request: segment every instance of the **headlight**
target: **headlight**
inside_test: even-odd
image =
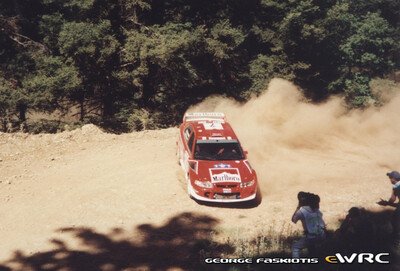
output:
[[[204,181],[204,182],[197,180],[194,181],[194,182],[197,186],[205,188],[212,188],[212,183],[209,181]]]
[[[240,186],[242,188],[253,186],[255,183],[255,182],[253,179],[252,181],[241,183]]]

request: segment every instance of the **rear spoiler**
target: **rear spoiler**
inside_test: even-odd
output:
[[[210,120],[214,120],[225,121],[225,114],[220,112],[195,112],[193,113],[185,113],[184,117],[183,118],[183,122],[191,121]]]

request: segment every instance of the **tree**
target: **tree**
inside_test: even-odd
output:
[[[400,5],[398,1],[384,0],[351,1],[347,0],[296,0],[286,1],[274,0],[222,1],[142,0],[43,0],[19,1],[3,0],[0,5],[0,114],[14,114],[23,122],[29,109],[50,112],[80,105],[80,121],[94,121],[99,125],[126,128],[138,119],[144,123],[152,123],[144,127],[158,127],[175,124],[189,106],[212,94],[221,94],[243,101],[252,95],[260,93],[272,77],[280,77],[292,80],[314,101],[320,101],[334,94],[343,93],[350,106],[362,106],[370,103],[374,98],[369,88],[370,78],[383,76],[400,67],[399,42],[400,32],[399,23]]]
[[[123,69],[119,72],[119,78],[125,82],[127,86],[135,90],[134,97],[139,106],[147,110],[155,108],[159,110],[171,110],[171,105],[179,104],[179,100],[185,96],[185,92],[195,87],[196,85],[201,84],[199,75],[191,60],[196,51],[192,49],[198,48],[203,32],[202,28],[193,29],[190,24],[171,24],[163,26],[153,26],[127,32],[127,40],[123,49],[122,60],[122,65]],[[178,100],[173,101],[174,97]]]
[[[119,47],[119,43],[116,38],[112,35],[110,22],[107,20],[101,20],[98,24],[82,22],[67,22],[63,25],[59,34],[58,45],[61,55],[67,59],[71,59],[74,65],[79,71],[83,86],[80,91],[75,91],[71,98],[79,102],[81,107],[81,119],[84,119],[84,103],[86,99],[92,99],[99,104],[104,118],[113,114],[114,84],[114,78],[112,72],[115,68],[117,64],[117,52]]]
[[[3,130],[5,130],[5,120],[9,115],[9,110],[15,108],[15,106],[13,102],[13,94],[12,92],[14,87],[13,86],[12,82],[8,81],[0,74],[0,122],[3,126]]]
[[[400,48],[398,42],[393,38],[395,30],[391,28],[386,20],[376,13],[368,13],[359,20],[354,22],[354,27],[355,31],[341,44],[340,48],[344,62],[344,70],[348,70],[345,79],[345,93],[348,100],[355,106],[362,106],[367,104],[369,99],[373,98],[369,87],[369,83],[372,78],[376,76],[383,76],[394,69],[395,65],[394,61],[395,52]]]
[[[394,38],[394,29],[392,29],[386,20],[376,13],[369,13],[354,23],[354,33],[348,37],[340,47],[346,66],[350,68],[355,68],[370,76],[382,76],[394,68],[395,65],[393,59],[394,54],[398,48],[398,44]]]
[[[48,112],[52,112],[57,109],[64,109],[65,105],[66,99],[74,96],[75,92],[80,90],[82,87],[78,72],[74,66],[67,62],[72,62],[70,61],[64,61],[61,57],[48,56],[38,57],[37,56],[36,71],[25,77],[23,83],[23,88],[26,89],[30,107],[36,110]]]

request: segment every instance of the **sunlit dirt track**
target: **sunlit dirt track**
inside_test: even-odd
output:
[[[343,218],[350,207],[360,206],[374,210],[382,210],[374,203],[382,197],[388,197],[391,189],[385,173],[391,169],[400,168],[400,148],[395,136],[399,130],[398,123],[383,132],[386,120],[390,122],[391,114],[383,110],[368,113],[369,119],[377,119],[377,123],[363,123],[362,117],[350,116],[342,123],[332,123],[333,131],[323,125],[324,119],[314,127],[301,123],[311,116],[319,117],[332,114],[331,122],[338,118],[336,109],[328,108],[306,109],[274,119],[264,113],[257,115],[260,109],[246,108],[249,114],[246,121],[236,113],[235,104],[228,103],[214,106],[226,112],[249,154],[252,165],[259,173],[260,185],[263,197],[260,205],[252,208],[209,206],[199,204],[188,197],[182,173],[175,156],[176,148],[177,128],[117,135],[107,134],[90,125],[74,131],[53,135],[0,134],[0,238],[1,242],[0,263],[8,260],[18,250],[27,255],[55,247],[51,240],[63,237],[72,246],[79,246],[75,239],[66,237],[61,228],[83,227],[106,233],[117,227],[131,233],[129,238],[140,239],[140,231],[135,235],[137,225],[148,224],[158,228],[171,218],[183,213],[192,213],[206,215],[217,220],[215,230],[223,237],[251,237],[267,229],[274,228],[278,230],[289,223],[291,215],[297,204],[296,193],[302,190],[318,193],[322,198],[321,209],[330,229],[337,227],[339,218]],[[264,119],[275,126],[245,127],[242,123],[252,125]],[[357,131],[344,129],[351,119],[356,117]],[[285,133],[291,132],[296,133],[296,140]],[[300,225],[294,225],[293,229],[300,229]],[[381,120],[378,114],[386,114]],[[273,105],[265,104],[266,110]],[[371,135],[365,136],[366,131],[370,131]],[[292,123],[293,117],[298,123]],[[278,119],[285,123],[277,123]]]

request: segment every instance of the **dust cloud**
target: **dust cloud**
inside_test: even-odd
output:
[[[244,149],[249,150],[249,159],[252,165],[257,171],[261,190],[264,195],[283,197],[287,194],[291,196],[301,190],[313,191],[329,197],[336,195],[332,202],[339,201],[341,196],[357,195],[357,193],[367,193],[377,184],[376,179],[386,180],[385,172],[400,168],[400,122],[398,116],[400,105],[400,95],[395,96],[388,104],[378,108],[374,107],[363,110],[347,110],[342,100],[336,96],[323,104],[313,104],[306,100],[296,86],[289,82],[281,79],[273,79],[264,93],[244,104],[240,104],[230,99],[216,96],[207,99],[189,109],[189,111],[211,111],[224,112],[237,134]],[[346,190],[346,184],[355,182],[359,185],[351,187],[352,191]]]

